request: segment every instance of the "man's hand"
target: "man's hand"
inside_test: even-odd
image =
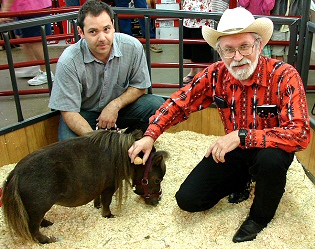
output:
[[[113,127],[115,127],[116,122],[118,117],[118,113],[120,109],[118,105],[117,105],[112,101],[103,109],[100,115],[97,120],[98,122],[98,127],[101,129],[109,129]]]
[[[234,131],[230,133],[217,139],[209,148],[206,154],[206,157],[209,157],[211,153],[215,162],[225,162],[225,154],[233,150],[239,146],[240,142],[239,136],[238,135],[238,131]]]
[[[145,136],[139,140],[135,141],[133,145],[129,148],[128,152],[129,156],[131,159],[131,163],[133,163],[136,157],[141,151],[144,153],[143,160],[143,164],[144,166],[146,162],[149,157],[151,151],[154,143],[154,139],[148,136]]]

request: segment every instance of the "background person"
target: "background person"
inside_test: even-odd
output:
[[[124,33],[133,36],[131,19],[124,19],[120,18],[119,21],[119,28],[121,33]],[[147,4],[146,0],[133,0],[134,7],[137,8],[148,8],[148,4]],[[128,8],[130,3],[130,0],[114,0],[116,6],[119,7],[123,7]],[[153,52],[158,53],[163,52],[163,51],[162,47],[158,44],[151,44],[149,49]],[[138,18],[141,29],[143,37],[146,38],[145,22],[143,18]],[[154,29],[152,20],[151,19],[150,26],[150,38],[156,38],[155,30]]]
[[[254,15],[270,15],[272,9],[273,9],[275,4],[275,0],[238,0],[240,6],[244,7]],[[271,50],[270,45],[267,45],[263,48],[262,53],[263,55],[269,57],[271,57]]]
[[[116,125],[120,128],[128,128],[126,132],[138,129],[145,131],[148,125],[149,118],[164,101],[164,98],[149,94],[145,94],[147,88],[151,86],[151,83],[146,60],[142,44],[135,38],[125,34],[115,32],[113,21],[114,15],[110,6],[102,2],[90,0],[86,2],[80,9],[78,15],[78,30],[81,40],[65,49],[58,61],[56,69],[56,76],[51,95],[49,107],[61,111],[58,139],[62,140],[84,134],[96,128],[110,129]]]
[[[189,212],[198,212],[210,209],[222,199],[231,193],[240,191],[245,188],[249,177],[256,181],[253,202],[248,216],[233,237],[234,242],[252,241],[262,229],[273,219],[279,203],[285,190],[287,171],[294,157],[294,152],[305,149],[310,141],[310,120],[303,83],[296,69],[290,65],[281,61],[265,57],[260,54],[263,47],[268,43],[273,31],[273,23],[269,18],[263,17],[255,20],[252,14],[244,8],[239,8],[229,9],[224,12],[219,22],[217,30],[204,26],[202,30],[203,36],[207,43],[218,51],[222,61],[214,63],[197,75],[192,82],[171,95],[169,99],[160,107],[154,116],[150,118],[150,124],[142,139],[135,142],[128,151],[132,163],[138,152],[144,152],[143,163],[146,162],[155,140],[170,127],[188,118],[191,113],[209,107],[213,102],[217,106],[226,134],[217,139],[209,148],[204,158],[191,172],[182,184],[175,197],[180,208]]]
[[[80,6],[81,4],[80,5],[80,0],[65,0],[66,6],[66,7],[75,6]]]
[[[215,51],[211,47],[206,44],[184,44],[184,48],[183,55],[184,59],[188,59],[193,63],[207,63],[214,62],[214,55]],[[182,4],[182,10],[186,11],[209,12],[222,12],[226,10],[229,6],[229,0],[203,0],[199,1],[189,0],[184,0]],[[201,30],[202,26],[206,25],[207,26],[214,27],[214,21],[210,19],[184,19],[183,38],[186,39],[202,39],[202,35]],[[197,73],[201,72],[205,68],[191,68],[189,73],[183,78],[183,83],[186,84],[190,82]]]
[[[300,16],[302,15],[303,5],[303,1],[301,0],[276,0],[274,8],[271,11],[271,15],[280,16]],[[271,40],[280,41],[289,41],[290,37],[289,26],[287,25],[275,24],[274,27],[274,31]],[[271,48],[271,52],[272,58],[276,58],[276,59],[284,61],[287,59],[284,57],[288,55],[288,46],[280,45],[272,45]]]
[[[3,0],[1,7],[1,12],[6,12],[11,11],[13,12],[22,11],[39,10],[47,8],[51,8],[52,4],[51,0]],[[23,51],[28,61],[36,60],[44,60],[44,54],[42,44],[41,42],[34,42],[30,43],[24,43],[22,46]],[[44,84],[48,82],[45,65],[40,65],[40,68],[36,76],[28,81],[29,85],[35,86]],[[27,38],[32,37],[41,36],[40,26],[36,26],[18,30],[18,35],[23,38]],[[34,75],[34,67],[25,68],[24,72],[18,71],[18,76],[23,77],[29,77],[30,75]],[[14,18],[18,21],[21,20],[25,20],[41,16],[36,16],[30,16],[18,17]],[[46,35],[51,35],[51,24],[47,24],[45,27]],[[54,80],[54,75],[51,73],[52,80]]]

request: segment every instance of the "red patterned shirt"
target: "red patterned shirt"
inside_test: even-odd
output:
[[[209,66],[202,72],[196,75],[193,81],[176,92],[157,110],[156,114],[150,118],[150,124],[144,135],[150,136],[155,140],[166,130],[172,126],[187,119],[191,113],[209,107],[212,103],[216,104],[224,126],[226,134],[241,128],[249,130],[244,148],[279,148],[289,152],[299,151],[306,148],[310,141],[310,120],[304,88],[302,81],[298,73],[294,67],[286,63],[273,59],[260,56],[257,67],[251,80],[244,85],[230,74],[222,61],[217,62]],[[276,105],[276,109],[275,114],[271,113],[267,117],[263,117],[257,113],[257,107],[263,105]]]

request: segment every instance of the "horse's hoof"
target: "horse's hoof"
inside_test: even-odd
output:
[[[51,236],[53,237],[48,237],[44,235],[41,235],[39,239],[38,237],[36,238],[37,240],[40,244],[44,244],[53,243],[57,241],[55,237]]]
[[[45,219],[43,219],[40,225],[42,227],[47,227],[53,225],[53,222],[49,221]]]
[[[57,241],[56,237],[53,236],[49,238],[49,243],[53,243]]]
[[[108,218],[115,218],[115,214],[114,216],[111,212],[108,214],[102,214],[103,217]]]

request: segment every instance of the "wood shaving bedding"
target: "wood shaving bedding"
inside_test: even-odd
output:
[[[315,248],[315,187],[305,174],[303,168],[295,158],[288,172],[286,191],[280,203],[275,217],[264,230],[260,233],[254,241],[239,243],[235,244],[231,241],[233,236],[248,214],[253,197],[239,204],[229,204],[226,198],[222,199],[215,207],[207,211],[195,213],[188,213],[178,208],[174,196],[180,185],[205,154],[209,146],[217,137],[209,136],[188,131],[173,133],[165,133],[157,140],[156,145],[157,150],[166,150],[171,154],[167,161],[167,169],[165,177],[162,183],[163,195],[159,204],[155,207],[146,205],[143,199],[135,194],[130,189],[128,198],[124,201],[121,212],[118,212],[114,198],[110,208],[117,218],[108,219],[101,217],[101,210],[93,208],[93,202],[80,207],[68,208],[55,205],[45,216],[55,224],[50,227],[40,229],[45,235],[57,237],[58,242],[44,245],[34,244],[22,244],[13,240],[9,235],[3,219],[2,212],[0,212],[0,248],[28,248],[32,249],[75,248],[81,249],[114,248],[145,248],[149,249],[160,248],[191,248],[232,249],[251,248],[302,249]],[[4,181],[10,171],[14,168],[15,164],[10,164],[0,168],[0,182]]]

